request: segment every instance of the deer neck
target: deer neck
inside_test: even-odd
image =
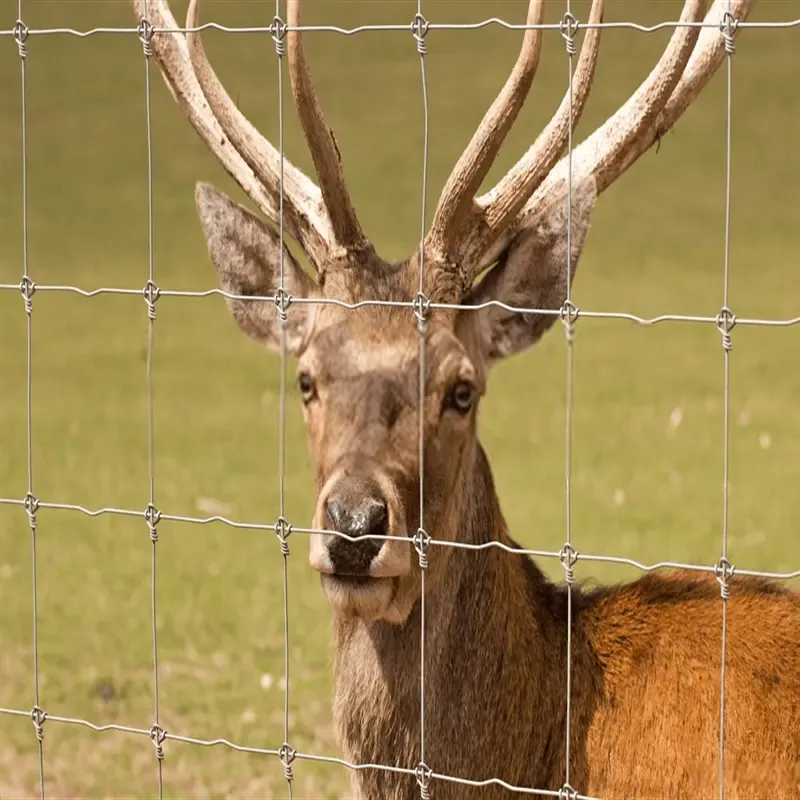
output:
[[[493,547],[478,552],[449,547],[445,577],[427,587],[425,606],[425,712],[426,752],[437,751],[437,768],[447,762],[456,775],[474,767],[475,743],[460,753],[454,743],[468,731],[483,730],[482,736],[505,738],[509,731],[492,728],[505,725],[494,709],[499,704],[512,708],[522,736],[531,738],[529,753],[544,771],[560,762],[559,741],[563,741],[563,686],[566,649],[566,630],[561,607],[561,595],[526,555],[515,555]],[[335,616],[334,623],[336,649],[334,715],[339,743],[352,760],[402,765],[415,764],[419,759],[420,681],[420,602],[402,625]],[[487,458],[478,443],[460,509],[458,540],[478,544],[495,539],[515,548],[502,515]]]

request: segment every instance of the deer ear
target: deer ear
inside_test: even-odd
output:
[[[584,243],[597,197],[596,183],[591,177],[573,187],[571,220],[572,224],[570,268],[567,268],[568,230],[568,215],[565,203],[552,204],[534,218],[524,220],[515,232],[493,268],[472,289],[464,302],[472,306],[495,300],[517,308],[560,309],[566,299],[568,280],[573,277]],[[463,313],[477,316],[484,353],[491,362],[519,352],[536,343],[558,318],[554,315],[512,312],[498,306],[490,306],[478,312],[467,311]]]
[[[292,297],[309,297],[317,287],[281,242],[279,234],[252,213],[209,184],[198,182],[195,193],[196,208],[206,236],[209,255],[217,271],[221,288],[229,294],[244,296],[274,296],[280,284],[280,255],[283,250],[284,288]],[[275,304],[267,300],[226,299],[228,308],[242,331],[252,338],[275,350],[280,349],[281,325]],[[301,350],[310,321],[309,304],[293,305],[286,317],[287,350],[295,356]]]

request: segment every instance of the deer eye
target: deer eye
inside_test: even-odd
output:
[[[476,392],[473,384],[464,380],[460,380],[451,389],[447,398],[447,406],[454,409],[463,414],[468,413],[473,406]]]
[[[316,395],[316,388],[314,380],[308,372],[301,372],[297,378],[297,384],[302,396],[303,402],[306,403],[310,402]]]

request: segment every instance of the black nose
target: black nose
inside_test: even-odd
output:
[[[385,502],[377,497],[362,495],[357,501],[348,503],[344,498],[332,497],[325,503],[331,529],[354,538],[387,535],[388,525],[388,514]],[[346,575],[363,575],[368,574],[371,563],[381,550],[384,541],[368,538],[358,541],[353,541],[339,537],[332,537],[327,549],[333,566],[336,573]]]

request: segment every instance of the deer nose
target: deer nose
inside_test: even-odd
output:
[[[388,513],[385,501],[369,495],[360,497],[356,502],[346,503],[343,498],[333,497],[326,502],[326,509],[331,529],[358,541],[331,536],[328,545],[330,559],[336,573],[344,575],[367,575],[373,560],[379,553],[383,545],[383,541],[365,537],[387,535],[388,525]]]

